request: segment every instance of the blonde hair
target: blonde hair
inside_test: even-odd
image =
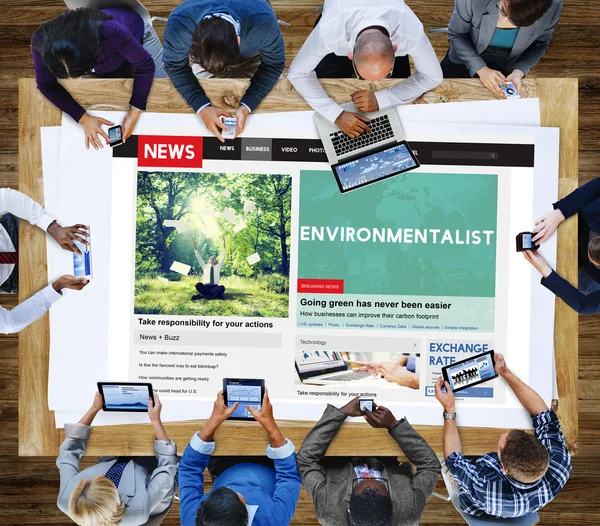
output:
[[[83,526],[113,526],[119,524],[126,511],[125,505],[122,501],[114,484],[113,484],[105,475],[90,479],[82,479],[76,486],[71,494],[69,502],[69,514],[76,524]]]

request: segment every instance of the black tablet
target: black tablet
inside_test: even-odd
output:
[[[491,350],[441,368],[442,372],[445,381],[449,383],[453,392],[459,391],[493,379],[498,376],[494,368],[494,351]]]
[[[97,382],[98,389],[103,398],[103,411],[110,411],[133,412],[148,412],[148,398],[153,398],[153,392],[151,383],[115,382]]]
[[[420,165],[406,141],[402,141],[390,146],[388,145],[370,152],[364,152],[353,158],[345,160],[331,167],[336,179],[341,194],[420,167]]]
[[[265,381],[261,379],[245,379],[223,378],[223,385],[224,401],[227,407],[232,407],[237,401],[238,407],[235,412],[231,415],[230,419],[237,420],[254,420],[248,409],[248,405],[258,410],[261,408],[263,399],[265,392]]]

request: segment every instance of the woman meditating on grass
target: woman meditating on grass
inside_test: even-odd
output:
[[[194,251],[199,264],[203,271],[203,281],[196,284],[197,295],[192,296],[192,301],[196,301],[202,299],[210,300],[220,298],[222,299],[225,291],[225,287],[219,284],[220,276],[220,272],[226,257],[226,251],[225,238],[222,239],[223,252],[221,258],[218,262],[214,256],[209,257],[208,264],[204,262],[198,251],[195,236],[192,240],[194,247]]]

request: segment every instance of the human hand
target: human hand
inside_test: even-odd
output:
[[[102,141],[98,138],[98,134],[104,138],[107,145],[109,144],[109,139],[107,133],[102,128],[102,124],[113,127],[114,123],[102,118],[89,115],[88,113],[84,113],[79,122],[83,127],[84,131],[86,148],[89,149],[90,143],[97,150],[103,147]]]
[[[497,373],[501,376],[504,376],[508,371],[508,369],[506,365],[504,356],[500,353],[495,353],[494,356],[494,368]]]
[[[148,398],[148,414],[150,422],[154,424],[157,423],[161,423],[161,416],[162,404],[159,397],[158,393],[154,392],[153,395],[154,399],[151,397]]]
[[[443,407],[445,412],[450,414],[455,413],[455,397],[453,392],[448,382],[445,382],[443,377],[444,376],[440,375],[435,385],[435,397],[440,403]],[[441,390],[445,388],[445,393]]]
[[[565,218],[561,210],[559,208],[547,213],[538,219],[535,223],[535,225],[532,231],[537,234],[532,239],[533,242],[539,242],[538,244],[545,242],[556,230],[558,226]]]
[[[129,110],[121,124],[122,130],[122,142],[125,143],[126,141],[132,134],[137,121],[141,113],[141,110],[131,108],[133,109]]]
[[[225,142],[225,140],[222,136],[220,130],[224,130],[229,131],[229,129],[220,119],[221,116],[232,117],[232,113],[212,106],[208,106],[201,110],[199,114],[208,130],[212,132],[221,142]]]
[[[226,243],[225,238],[223,236],[222,241],[222,245],[224,249],[226,245]]]
[[[196,248],[197,250],[197,242],[195,236],[192,236],[192,242],[195,250]]]
[[[93,405],[92,403],[91,410],[92,410],[96,412],[96,413],[103,409],[103,399],[102,395],[98,392],[94,395]]]
[[[540,272],[545,279],[551,274],[552,270],[543,257],[536,251],[528,250],[524,250],[523,254],[526,260]]]
[[[89,282],[88,278],[82,277],[75,277],[71,275],[64,275],[56,280],[52,285],[54,289],[58,292],[64,289],[78,290],[82,290]]]
[[[246,119],[250,112],[246,106],[240,104],[240,107],[236,110],[235,115],[236,121],[237,119],[237,124],[235,136],[237,138],[244,130]]]
[[[374,375],[378,374],[375,372],[376,368],[383,364],[377,363],[367,362],[363,362],[357,361],[359,362],[355,362],[355,367],[352,368],[352,371],[359,372],[370,372]]]
[[[215,400],[212,413],[203,429],[202,430],[199,435],[204,442],[212,442],[214,434],[218,427],[233,414],[238,407],[237,401],[232,407],[228,408],[224,401],[224,395],[223,390],[218,392],[216,400]]]
[[[477,72],[482,82],[491,92],[501,96],[503,95],[503,91],[501,89],[499,85],[500,84],[506,85],[507,80],[501,72],[497,71],[485,66]]]
[[[360,409],[359,402],[359,397],[355,397],[347,403],[347,404],[340,408],[340,410],[344,415],[349,416],[355,417],[364,416],[364,412]]]
[[[370,131],[368,124],[370,120],[363,116],[355,113],[343,111],[334,122],[340,129],[345,134],[352,138],[357,138],[362,134]]]
[[[87,240],[88,233],[86,225],[78,224],[67,227],[63,227],[55,221],[49,225],[47,231],[63,249],[80,254],[82,253],[73,241],[75,240],[85,245],[89,246],[90,244]]]
[[[351,94],[352,101],[353,101],[359,111],[366,112],[375,112],[379,110],[378,102],[375,94],[367,90],[360,90]]]
[[[401,386],[417,389],[419,388],[419,378],[417,374],[409,371],[402,365],[390,365],[384,364],[377,367],[375,372],[382,375],[387,381],[396,383]]]
[[[507,82],[512,82],[520,96],[521,92],[522,82],[523,77],[524,79],[524,73],[520,70],[516,69],[511,72],[511,74],[506,77]]]
[[[365,409],[364,417],[369,424],[373,427],[378,428],[384,428],[391,430],[395,428],[400,423],[396,419],[393,414],[389,409],[382,406],[377,406],[372,413]]]

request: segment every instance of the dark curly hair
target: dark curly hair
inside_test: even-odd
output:
[[[227,487],[221,487],[212,491],[199,507],[196,517],[196,526],[247,526],[248,522],[248,513],[246,507],[235,492],[231,489]]]
[[[79,8],[74,10],[65,11],[53,19],[44,23],[37,29],[32,38],[31,43],[33,50],[39,54],[50,71],[57,78],[78,78],[88,73],[94,66],[100,51],[104,23],[112,17],[102,12],[87,8]]]
[[[190,56],[193,63],[197,63],[206,71],[216,76],[220,75],[239,63],[240,50],[235,29],[231,23],[219,17],[212,17],[201,20],[197,25],[192,36],[192,43],[190,49]]]
[[[391,526],[393,517],[393,508],[391,499],[389,495],[384,496],[371,488],[367,488],[361,494],[351,494],[349,510],[353,526]]]
[[[518,27],[525,27],[530,26],[543,16],[550,8],[552,6],[553,0],[508,0],[506,9],[508,17],[511,23]]]

